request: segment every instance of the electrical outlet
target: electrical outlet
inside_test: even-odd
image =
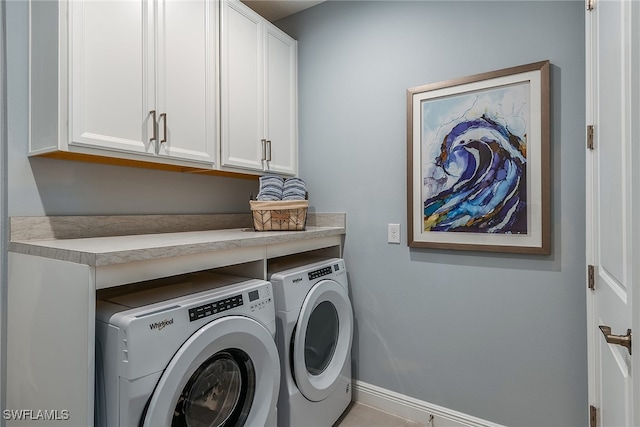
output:
[[[388,243],[394,243],[399,244],[400,242],[400,224],[388,224]]]

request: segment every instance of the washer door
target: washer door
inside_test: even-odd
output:
[[[209,323],[194,333],[178,350],[163,373],[152,395],[141,424],[146,427],[169,426],[209,427],[222,426],[265,425],[275,407],[279,389],[280,373],[277,349],[272,336],[266,328],[250,318],[239,316],[227,316]]]
[[[337,385],[337,381],[340,376],[345,363],[350,363],[350,352],[353,330],[353,314],[349,298],[345,289],[333,280],[321,280],[311,289],[303,302],[291,345],[292,363],[292,371],[298,388],[305,397],[312,401],[319,401],[328,397]]]

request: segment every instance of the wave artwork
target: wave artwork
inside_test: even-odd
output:
[[[508,234],[526,234],[528,230],[527,183],[527,134],[530,120],[529,83],[525,82],[491,89],[423,101],[421,118],[422,128],[424,231]]]

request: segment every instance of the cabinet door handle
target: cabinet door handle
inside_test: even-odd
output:
[[[266,145],[267,141],[266,139],[262,139],[261,141],[262,147],[262,152],[261,161],[266,161]]]
[[[152,117],[152,122],[153,128],[152,137],[150,138],[150,142],[156,141],[157,139],[157,129],[156,114],[156,110],[152,110],[151,109],[150,114]]]
[[[266,142],[267,146],[267,154],[266,161],[270,162],[272,160],[271,147],[271,140],[267,140]]]
[[[611,327],[602,325],[599,326],[599,327],[604,336],[607,343],[623,346],[628,350],[629,354],[631,354],[631,344],[632,332],[629,328],[626,335],[615,335],[611,334]]]
[[[163,120],[163,139],[159,140],[161,144],[167,141],[167,114],[165,113],[161,113],[159,117],[159,120]]]

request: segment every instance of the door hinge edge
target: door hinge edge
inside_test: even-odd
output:
[[[588,265],[588,288],[591,290],[595,290],[595,267],[592,265]]]
[[[594,405],[590,405],[589,412],[589,426],[592,427],[597,427],[597,409]]]
[[[594,8],[594,1],[596,0],[587,0],[587,11],[592,11]]]
[[[587,125],[587,147],[590,151],[594,149],[594,126],[592,125]]]

